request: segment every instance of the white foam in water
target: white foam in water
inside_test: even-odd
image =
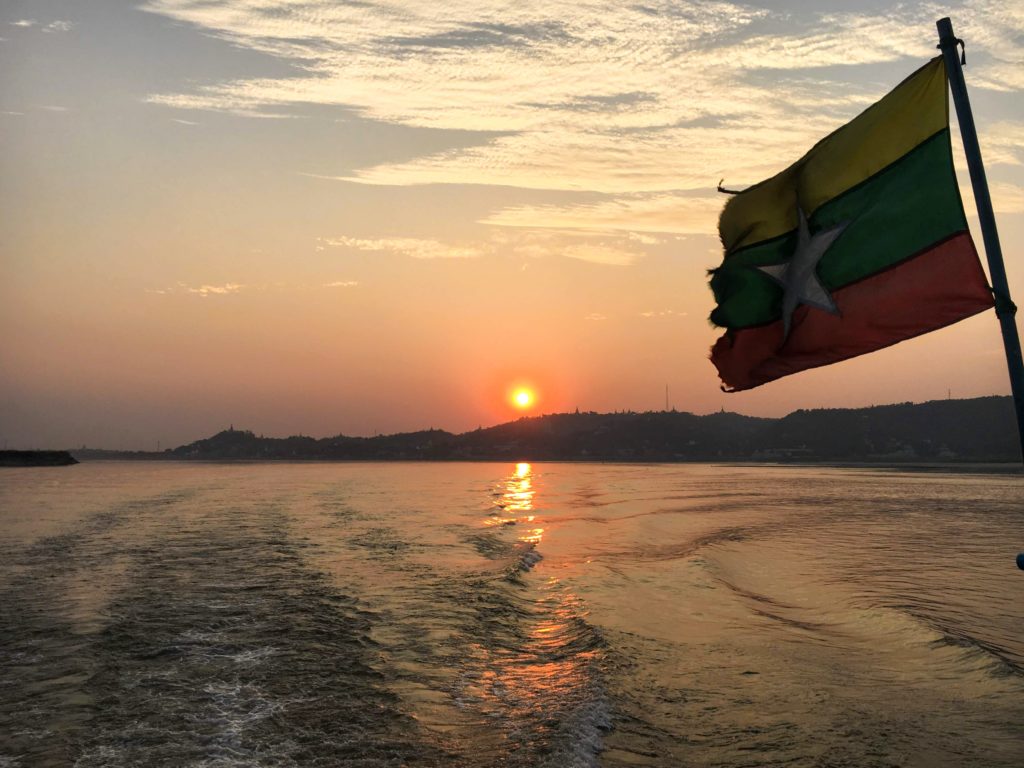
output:
[[[122,749],[103,745],[87,749],[74,762],[74,768],[101,768],[108,766],[123,764],[124,755]],[[20,768],[21,762],[11,764]]]
[[[231,660],[237,664],[244,665],[252,665],[257,664],[278,653],[277,648],[270,646],[266,646],[228,655]]]
[[[211,703],[217,715],[227,726],[226,730],[233,734],[238,734],[255,722],[265,719],[284,709],[283,703],[267,698],[262,690],[255,685],[242,683],[225,683],[219,682],[205,685],[203,691],[211,696]]]
[[[532,569],[535,565],[543,559],[543,555],[534,549],[531,550],[523,554],[520,560],[520,562],[524,570]]]
[[[612,729],[612,718],[607,699],[602,695],[597,699],[582,705],[574,714],[564,728],[568,735],[567,744],[558,748],[542,765],[546,768],[596,768],[600,762],[599,757],[604,748],[604,734]]]

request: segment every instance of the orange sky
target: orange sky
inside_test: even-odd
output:
[[[153,2],[8,2],[0,10],[0,194],[4,275],[0,288],[0,443],[13,447],[169,447],[234,426],[268,434],[369,434],[437,427],[459,432],[517,417],[507,392],[520,381],[536,388],[535,412],[663,409],[667,384],[674,408],[701,413],[724,408],[753,415],[782,415],[790,410],[1008,393],[998,325],[992,312],[871,356],[794,376],[746,393],[724,395],[706,354],[718,333],[705,320],[713,305],[704,272],[722,257],[715,233],[719,179],[740,187],[779,171],[934,54],[934,11],[923,3],[654,3],[644,12],[615,3],[457,2],[435,17],[414,4],[347,6],[325,2]],[[948,9],[971,54],[966,72],[982,135],[1012,289],[1024,297],[1024,98],[1018,46],[1024,13],[986,0]]]

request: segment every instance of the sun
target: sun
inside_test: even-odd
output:
[[[530,407],[535,402],[535,395],[530,389],[524,388],[519,388],[514,390],[511,396],[512,403],[518,408],[524,410]]]

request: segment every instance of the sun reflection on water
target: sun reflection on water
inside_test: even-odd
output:
[[[498,498],[487,522],[488,526],[510,526],[522,523],[537,523],[534,504],[535,494],[532,464],[525,462],[521,462],[516,464],[513,472],[501,482],[499,498]],[[536,545],[543,541],[544,527],[531,527],[523,530],[517,539],[525,544]]]
[[[505,738],[529,748],[558,741],[560,733],[589,712],[594,727],[603,727],[600,705],[603,696],[598,669],[604,645],[601,635],[585,621],[586,608],[564,580],[551,576],[543,578],[532,568],[542,561],[539,549],[545,534],[544,513],[539,504],[537,476],[531,463],[520,462],[498,483],[488,525],[515,527],[516,550],[519,560],[514,577],[500,582],[506,607],[488,618],[489,641],[473,648],[478,670],[466,677],[459,698],[497,723]]]
[[[532,466],[528,463],[523,462],[516,464],[515,469],[511,475],[504,479],[499,487],[499,494],[487,523],[492,526],[515,525],[523,519],[532,522],[536,515],[528,514],[534,511],[534,492],[532,477]]]

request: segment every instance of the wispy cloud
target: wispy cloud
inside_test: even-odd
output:
[[[236,293],[243,289],[245,286],[234,283],[227,283],[222,285],[202,285],[198,287],[190,287],[186,290],[190,293],[198,294],[202,296],[221,295]]]
[[[163,295],[179,293],[197,295],[204,298],[215,296],[220,296],[238,293],[248,286],[236,283],[227,283],[219,285],[204,284],[197,286],[191,286],[183,282],[178,282],[173,286],[161,289],[150,289],[146,292]]]
[[[533,258],[563,257],[608,266],[627,266],[635,263],[645,255],[645,248],[632,233],[561,227],[547,229],[543,228],[495,230],[491,237],[491,242],[497,251]]]
[[[984,158],[987,164],[991,165],[1000,163],[1019,166],[1024,164],[1024,122],[1008,121],[1000,121],[984,126],[983,145]]]
[[[688,315],[686,311],[670,310],[650,310],[639,313],[640,316],[646,318],[659,318],[680,317],[684,317]]]
[[[1024,186],[1002,181],[989,181],[989,187],[990,197],[994,213],[1004,215],[1024,213]],[[978,214],[973,189],[970,185],[967,172],[963,170],[960,174],[960,193],[965,212],[968,217],[977,219]]]
[[[626,231],[636,243],[651,244],[649,235],[639,234],[652,232],[682,234],[701,234],[714,232],[723,203],[722,195],[710,191],[706,196],[675,194],[638,194],[616,197],[598,202],[572,205],[534,205],[514,206],[498,210],[485,218],[482,223],[498,226],[535,228],[544,227],[567,230],[587,230]]]
[[[75,26],[74,23],[66,20],[57,20],[45,25],[41,30],[48,33],[55,33],[68,32]]]
[[[628,233],[628,238],[633,241],[643,245],[657,245],[665,242],[666,239],[633,231]]]
[[[206,0],[149,0],[144,9],[195,25],[238,46],[252,48],[293,62],[302,74],[288,77],[234,79],[183,92],[152,94],[150,101],[180,108],[220,110],[256,116],[279,114],[298,104],[340,105],[362,116],[411,127],[491,131],[497,134],[483,144],[360,168],[343,178],[371,185],[498,184],[525,188],[600,192],[618,199],[592,206],[511,208],[485,219],[494,226],[553,226],[661,232],[714,232],[714,218],[723,201],[710,193],[720,178],[739,186],[759,181],[797,159],[814,142],[881,96],[915,65],[935,55],[933,21],[945,12],[931,0],[919,0],[870,10],[838,12],[801,6],[801,11],[769,11],[736,1],[654,0],[645,3],[485,0],[452,0],[441,14],[422,2],[338,3],[331,0]],[[1024,88],[1019,42],[1024,30],[1024,5],[997,0],[965,0],[958,33],[970,41],[972,87],[1011,92]],[[1007,144],[1001,155],[1015,156]]]
[[[599,313],[590,313],[584,317],[584,320],[591,321],[604,321],[608,319],[606,315]]]
[[[1003,214],[1024,214],[1024,187],[1007,183],[997,182],[991,185],[991,195],[995,212]]]
[[[192,295],[204,298],[226,296],[251,291],[295,291],[318,290],[326,288],[351,288],[360,285],[359,281],[353,280],[335,280],[316,284],[282,282],[266,285],[256,285],[236,283],[190,285],[180,281],[169,287],[157,289],[147,289],[147,293],[162,295]]]
[[[456,244],[417,238],[360,238],[347,236],[318,238],[317,250],[322,251],[328,248],[345,248],[358,251],[387,253],[422,259],[464,259],[491,255],[525,257],[530,259],[549,258],[569,258],[602,265],[621,266],[632,264],[645,255],[647,247],[660,242],[660,239],[628,232],[577,230],[568,227],[547,229],[541,228],[528,229],[509,228],[492,230],[484,239]],[[520,268],[525,270],[529,263],[524,263]]]
[[[348,237],[339,237],[335,238],[322,238],[320,242],[327,246],[348,248],[362,251],[389,252],[421,259],[456,258],[471,258],[480,256],[487,252],[486,248],[478,246],[449,245],[435,240],[410,238],[389,238],[367,239]]]
[[[171,118],[171,121],[182,125],[191,126],[196,126],[201,124],[197,122],[179,118]]]
[[[611,246],[598,244],[583,243],[564,247],[561,252],[566,257],[594,263],[615,266],[629,266],[638,260],[637,252]]]
[[[50,33],[57,33],[68,32],[75,26],[73,22],[65,20],[56,20],[42,25],[37,19],[22,19],[10,22],[10,25],[21,28],[26,28],[39,27],[43,32]]]

